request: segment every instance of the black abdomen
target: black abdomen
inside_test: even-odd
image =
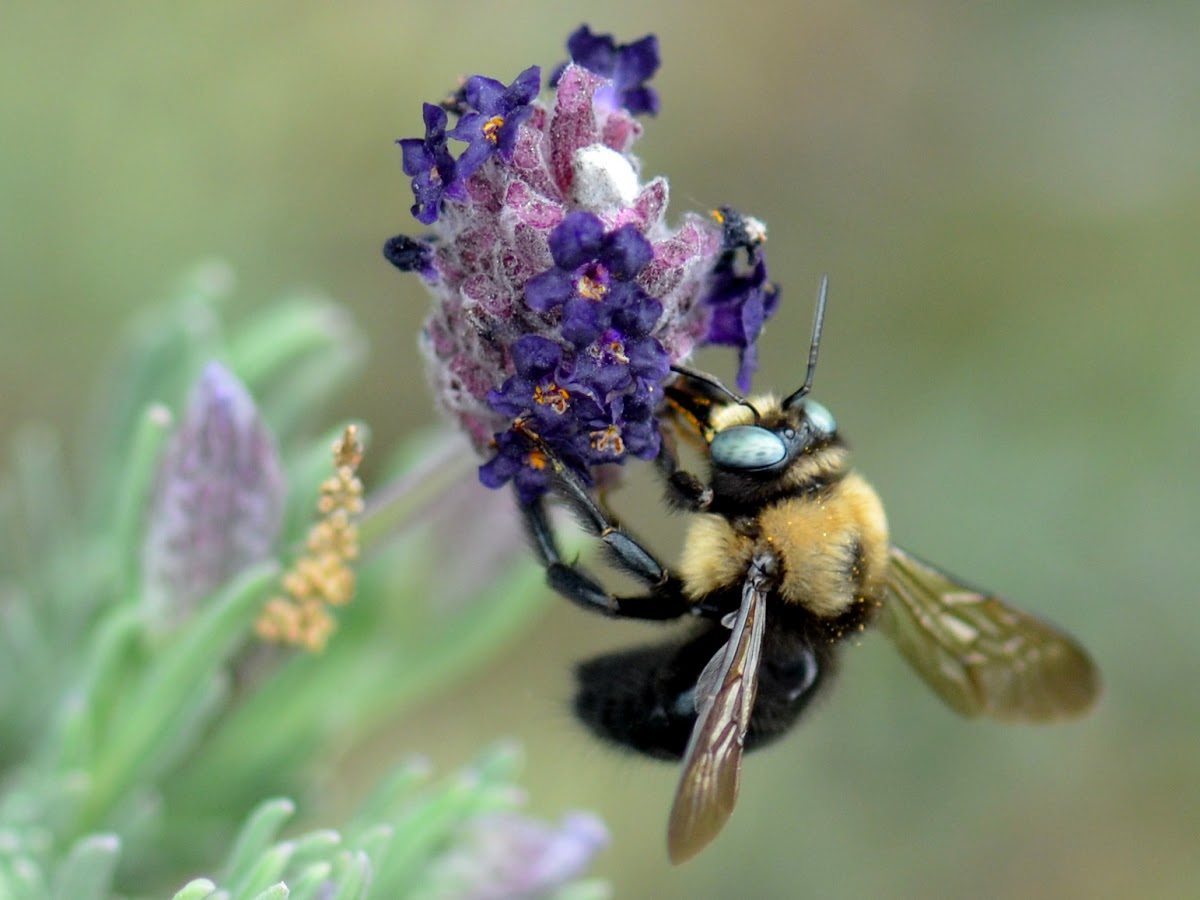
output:
[[[605,655],[582,663],[577,667],[578,689],[573,706],[578,717],[600,738],[656,758],[681,759],[696,721],[694,690],[703,668],[728,642],[730,631],[716,622],[709,622],[689,638]],[[835,645],[823,635],[810,635],[788,628],[790,614],[773,622],[769,609],[758,675],[758,691],[745,744],[747,751],[765,745],[791,728],[833,673]]]

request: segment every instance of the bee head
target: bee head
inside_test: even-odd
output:
[[[754,424],[733,424],[716,432],[709,445],[710,460],[715,467],[726,472],[772,475],[789,468],[801,455],[810,454],[830,444],[836,436],[836,421],[827,408],[813,400],[788,398],[783,406],[765,405],[763,414],[756,413]]]
[[[748,401],[738,401],[753,414],[753,423],[732,424],[718,430],[711,440],[709,448],[712,463],[718,469],[728,472],[771,475],[787,469],[801,455],[810,454],[832,442],[836,432],[836,423],[831,413],[822,405],[807,398],[813,383],[827,298],[828,279],[822,278],[805,380],[802,386],[779,403],[772,402],[755,405]]]

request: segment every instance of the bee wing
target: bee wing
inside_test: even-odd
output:
[[[1070,636],[995,597],[976,590],[896,547],[891,547],[888,594],[876,621],[922,678],[958,713],[971,717],[982,715],[1005,721],[1044,722],[1080,714],[1091,706],[1099,692],[1099,674],[1085,650]]]
[[[729,642],[714,658],[701,675],[696,692],[698,716],[684,756],[683,771],[671,811],[668,829],[668,852],[673,864],[690,859],[713,839],[731,815],[739,790],[742,749],[755,699],[765,619],[766,577],[755,569],[747,578],[738,615],[732,627]]]

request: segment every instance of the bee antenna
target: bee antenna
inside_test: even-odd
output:
[[[800,388],[784,400],[783,407],[787,408],[804,398],[811,391],[818,359],[819,347],[827,302],[828,282],[828,276],[824,275],[821,280],[811,342],[805,382]]]
[[[679,365],[671,365],[671,370],[685,377],[708,385],[726,396],[735,403],[749,408],[754,415],[757,422],[761,417],[757,409],[746,399],[728,388],[715,377],[705,373]]]

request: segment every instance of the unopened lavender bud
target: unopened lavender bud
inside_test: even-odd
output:
[[[246,567],[272,555],[281,528],[286,488],[277,445],[245,387],[228,369],[216,362],[208,364],[192,393],[185,412],[161,460],[147,520],[142,555],[142,597],[149,627],[156,631],[168,630],[187,618],[197,603]]]
[[[600,213],[622,207],[630,207],[635,201],[639,191],[638,175],[627,157],[600,143],[576,150],[572,164],[574,179],[572,189],[572,199],[578,208],[591,212]]]
[[[518,813],[499,813],[482,816],[468,824],[455,851],[435,864],[438,878],[455,886],[455,896],[470,900],[499,900],[503,898],[550,896],[582,875],[595,857],[609,842],[608,830],[599,818],[585,811],[565,814],[557,827]]]

